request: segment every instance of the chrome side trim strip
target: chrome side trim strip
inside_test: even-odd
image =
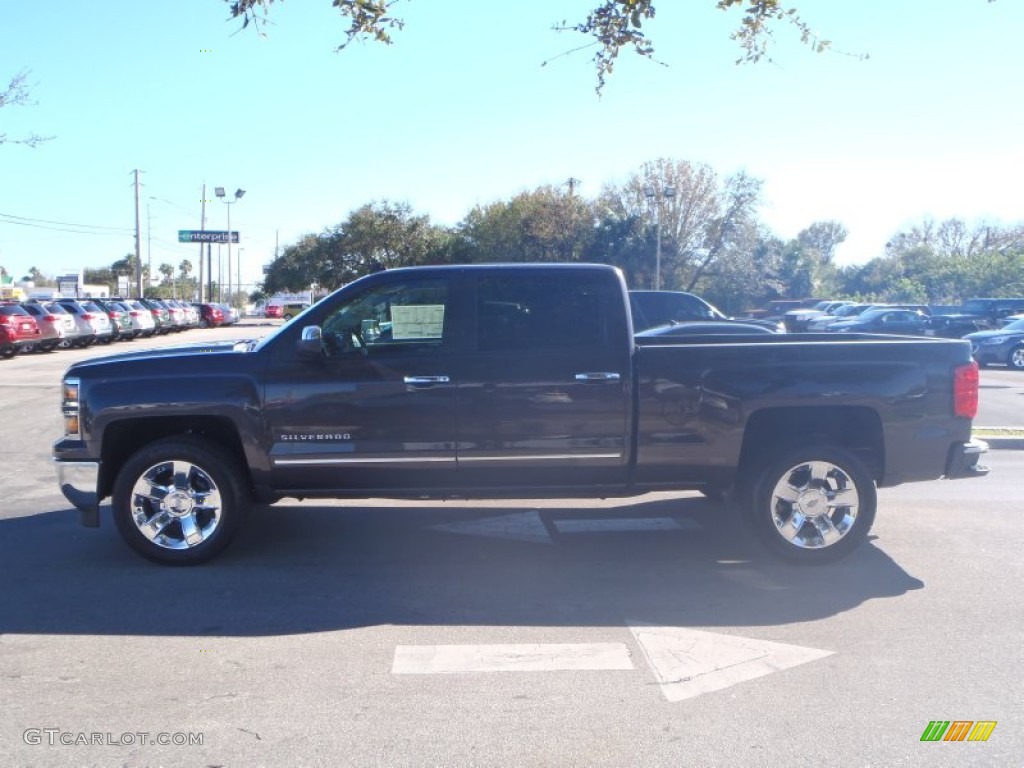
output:
[[[581,459],[620,459],[624,456],[620,453],[598,454],[561,454],[527,455],[485,456],[464,456],[460,454],[458,458],[459,462],[515,461],[535,461]]]
[[[412,457],[408,458],[336,458],[314,459],[276,459],[272,462],[275,466],[296,465],[304,465],[308,466],[319,465],[379,464],[439,463],[449,463],[454,465],[456,461],[454,457]]]

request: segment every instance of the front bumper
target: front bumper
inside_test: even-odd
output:
[[[99,527],[99,505],[101,500],[98,494],[98,483],[100,467],[99,462],[81,461],[59,461],[55,461],[60,489],[67,500],[81,512],[81,525],[88,527]]]
[[[947,461],[945,476],[948,479],[957,479],[979,477],[989,474],[989,468],[978,463],[988,449],[988,444],[981,440],[973,439],[965,443],[957,443],[951,446]]]

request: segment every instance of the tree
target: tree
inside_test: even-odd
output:
[[[561,22],[554,29],[579,33],[591,39],[590,43],[577,49],[597,47],[593,59],[598,79],[597,90],[599,94],[621,50],[630,50],[646,58],[652,58],[654,53],[653,41],[642,31],[643,25],[655,17],[655,0],[600,0],[583,21],[577,23]],[[821,52],[829,48],[831,42],[819,38],[793,8],[784,8],[780,0],[714,0],[718,9],[726,12],[737,11],[741,13],[740,23],[731,36],[740,46],[742,53],[738,62],[756,62],[766,57],[773,28],[786,23],[794,28],[802,42]],[[332,0],[332,5],[350,22],[343,41],[336,49],[340,51],[354,41],[370,39],[385,44],[392,44],[392,32],[404,28],[404,20],[390,12],[398,0]],[[231,17],[242,19],[243,28],[252,24],[262,34],[268,8],[276,0],[224,0],[229,4]]]
[[[30,92],[26,82],[28,71],[23,70],[12,77],[5,90],[0,93],[0,108],[8,106],[26,106],[35,103],[30,100]],[[5,133],[0,133],[0,145],[7,143],[16,144],[22,144],[30,147],[34,147],[41,143],[49,140],[54,137],[46,137],[33,134],[20,138],[11,138]]]
[[[309,234],[285,249],[270,265],[264,281],[264,290],[269,292],[306,290],[314,283],[329,291],[377,269],[448,261],[444,254],[449,246],[449,236],[447,232],[431,224],[427,216],[414,214],[409,204],[383,201],[365,205],[352,212],[346,220],[318,235]]]
[[[593,230],[594,215],[590,204],[578,196],[549,185],[529,192],[520,193],[510,200],[474,207],[460,224],[458,230],[465,242],[465,261],[490,262],[506,261],[521,262],[578,261],[585,252]]]
[[[22,277],[22,282],[33,282],[36,286],[48,284],[50,281],[36,266],[31,267],[26,275]]]
[[[755,216],[760,197],[761,182],[743,173],[736,174],[722,182],[713,168],[700,163],[661,158],[647,163],[624,184],[606,186],[598,202],[598,218],[605,233],[631,231],[630,247],[607,259],[624,270],[633,288],[653,288],[655,284],[657,227],[660,220],[661,238],[661,284],[667,290],[694,290],[706,273],[718,261],[738,249],[751,247],[757,231]],[[591,258],[601,261],[601,254],[591,250]]]

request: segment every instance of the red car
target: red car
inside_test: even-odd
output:
[[[214,304],[204,303],[194,303],[199,313],[199,325],[203,328],[218,327],[228,322],[228,318],[223,310],[218,306]]]
[[[0,357],[7,358],[13,357],[22,347],[39,343],[41,336],[41,332],[34,317],[16,303],[5,303],[0,305]]]
[[[281,318],[283,315],[283,306],[275,303],[274,305],[267,305],[265,309],[265,318]]]

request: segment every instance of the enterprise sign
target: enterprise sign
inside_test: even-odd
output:
[[[227,231],[204,230],[200,231],[194,230],[178,230],[178,241],[181,243],[227,243],[229,232]],[[239,231],[230,231],[230,243],[239,243]]]

